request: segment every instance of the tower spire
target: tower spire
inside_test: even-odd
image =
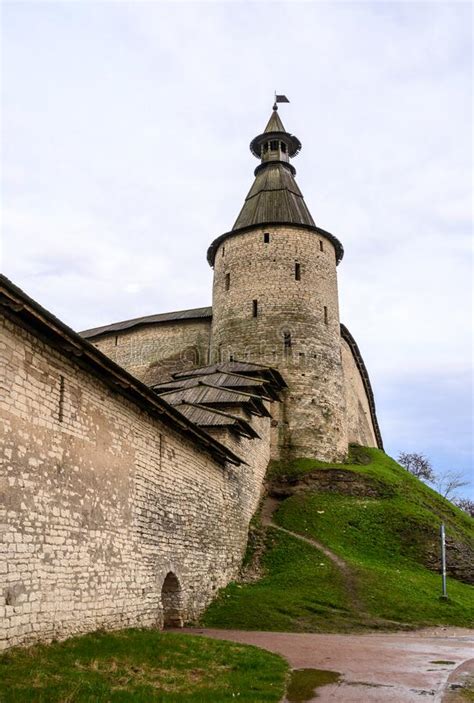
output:
[[[208,250],[208,261],[213,267],[217,249],[222,242],[229,237],[255,227],[269,227],[287,225],[311,230],[316,233],[321,234],[332,242],[335,248],[337,262],[341,261],[343,254],[343,247],[336,237],[317,227],[295,180],[296,170],[290,162],[301,150],[301,143],[299,139],[286,130],[279,115],[278,103],[289,103],[287,96],[275,94],[275,100],[270,117],[263,132],[255,137],[250,144],[251,153],[261,162],[254,171],[255,179],[231,231],[222,235],[213,242]]]
[[[236,230],[253,225],[268,224],[294,224],[315,227],[314,221],[304,201],[303,196],[295,181],[296,170],[290,162],[300,151],[301,143],[297,137],[286,131],[278,112],[278,102],[289,102],[286,96],[275,95],[275,101],[271,114],[264,131],[253,139],[250,144],[251,153],[262,162],[255,170],[255,181],[248,194],[242,209],[233,227]]]

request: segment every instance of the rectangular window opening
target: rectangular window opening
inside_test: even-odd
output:
[[[290,349],[292,345],[291,334],[290,332],[284,332],[284,346],[285,350],[286,350]]]
[[[328,309],[325,305],[324,307],[324,320],[325,324],[328,324]]]
[[[230,288],[230,273],[227,273],[225,276],[225,289],[227,292]]]
[[[264,243],[267,244],[270,242],[270,233],[264,233]]]
[[[300,279],[301,281],[301,267],[300,263],[296,262],[295,265],[295,280],[299,281]]]
[[[226,256],[225,255],[225,248],[223,245],[222,250],[222,257]]]
[[[257,300],[253,300],[252,305],[252,310],[253,316],[255,319],[258,315],[258,302]]]
[[[286,144],[283,142],[281,142],[281,149],[282,153],[286,153],[287,149]]]
[[[278,151],[279,146],[279,142],[276,140],[271,140],[270,143],[270,150],[273,151]]]
[[[324,251],[323,241],[321,240],[319,240],[319,245],[321,253],[323,251]]]
[[[118,336],[115,336],[115,346],[119,345],[118,344]]]

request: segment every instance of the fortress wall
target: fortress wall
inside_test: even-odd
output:
[[[270,432],[271,418],[253,416],[250,419],[246,418],[258,434],[260,439],[252,439],[241,437],[220,428],[214,428],[208,431],[215,439],[223,444],[238,456],[243,458],[252,469],[251,476],[244,465],[234,470],[242,473],[242,482],[247,484],[247,491],[253,495],[256,505],[246,517],[249,521],[257,505],[263,488],[263,482],[270,459]],[[250,477],[253,484],[247,483]],[[239,416],[239,413],[232,413]]]
[[[342,367],[335,250],[330,240],[308,229],[284,225],[255,228],[229,237],[219,245],[216,255],[214,273],[211,353],[213,358],[248,360],[278,368],[288,385],[283,409],[279,412],[278,445],[282,456],[313,456],[325,460],[339,460],[347,455],[347,433],[345,414],[345,393]],[[285,332],[291,336],[291,348],[285,348]],[[300,269],[300,280],[295,279],[295,266],[298,262]],[[258,314],[253,316],[253,300],[257,300]],[[271,236],[268,244],[264,240],[265,231]]]
[[[182,591],[174,596],[182,619],[194,618],[218,590],[237,574],[246,543],[248,522],[257,505],[268,451],[266,433],[249,445],[242,444],[249,465],[222,466],[200,447],[157,420],[74,361],[8,318],[0,325],[0,362],[5,372],[0,381],[0,405],[1,489],[2,493],[0,559],[0,648],[102,628],[112,629],[127,626],[159,626],[163,623],[162,586],[168,571],[177,575]]]
[[[361,375],[351,350],[347,342],[341,338],[342,359],[345,383],[347,422],[348,426],[349,442],[371,447],[377,447],[378,445],[366,391]]]
[[[90,340],[96,347],[129,372],[147,384],[168,380],[173,372],[206,365],[208,361],[211,323],[210,319],[185,320],[147,325],[109,334]]]

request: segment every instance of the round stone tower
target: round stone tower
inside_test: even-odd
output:
[[[302,149],[299,140],[284,129],[275,104],[265,131],[251,141],[250,150],[261,162],[255,170],[255,180],[232,230],[217,238],[208,249],[208,261],[214,268],[211,356],[212,361],[244,361],[277,367],[288,385],[283,403],[275,410],[273,444],[273,456],[289,457],[310,456],[329,461],[339,460],[347,454],[347,437],[344,382],[342,366],[336,266],[343,256],[343,247],[334,236],[316,226],[294,178],[296,171],[289,161]]]

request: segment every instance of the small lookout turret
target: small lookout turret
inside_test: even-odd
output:
[[[270,161],[280,161],[285,163],[289,163],[289,158],[297,155],[301,148],[301,143],[296,137],[286,132],[282,122],[278,114],[278,105],[274,103],[272,114],[263,133],[254,138],[250,145],[250,149],[255,156],[261,159],[262,163],[266,163]]]

